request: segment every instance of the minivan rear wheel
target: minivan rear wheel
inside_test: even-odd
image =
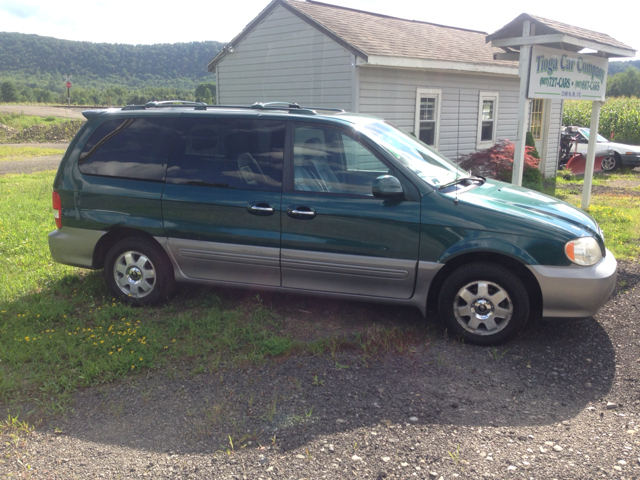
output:
[[[163,249],[151,240],[136,237],[122,240],[115,244],[106,255],[104,272],[107,285],[115,296],[124,302],[133,305],[149,305],[157,303],[170,295],[175,287],[175,279],[170,261]]]
[[[439,297],[439,310],[441,318],[449,330],[462,337],[470,343],[481,345],[493,345],[503,342],[517,334],[525,325],[529,316],[529,296],[526,288],[520,278],[507,268],[489,262],[477,262],[458,268],[447,277],[442,286]]]

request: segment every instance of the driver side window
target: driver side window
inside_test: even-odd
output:
[[[364,145],[345,134],[335,129],[320,127],[297,126],[294,130],[294,190],[299,191],[308,191],[339,194],[346,194],[372,196],[372,184],[378,176],[386,174],[389,168]]]

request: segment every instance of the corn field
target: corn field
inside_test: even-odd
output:
[[[600,111],[599,133],[608,139],[612,138],[613,132],[613,141],[632,144],[640,145],[640,99],[635,97],[608,98]],[[563,125],[571,125],[589,127],[590,123],[592,103],[588,101],[565,100],[563,111]]]

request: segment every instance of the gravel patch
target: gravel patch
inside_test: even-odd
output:
[[[0,161],[0,175],[11,174],[26,174],[48,170],[56,170],[58,167],[62,159],[63,155],[53,155],[51,156],[45,156],[37,157],[16,161]]]
[[[436,325],[429,340],[416,348],[372,358],[353,352],[281,358],[259,367],[214,370],[203,374],[193,374],[188,363],[151,371],[114,383],[78,392],[66,414],[44,420],[34,433],[20,441],[5,438],[0,449],[0,474],[51,479],[94,478],[232,478],[236,479],[365,478],[377,479],[398,478],[526,478],[547,479],[638,478],[640,474],[640,334],[638,322],[640,267],[637,263],[620,262],[619,288],[595,318],[577,321],[543,322],[529,326],[520,337],[497,349],[469,346],[448,338],[442,328]],[[324,310],[349,303],[324,301],[304,308]]]

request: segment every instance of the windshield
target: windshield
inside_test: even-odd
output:
[[[370,137],[392,154],[396,158],[422,179],[428,183],[435,186],[446,184],[461,176],[468,176],[467,172],[459,168],[447,158],[409,134],[385,122],[376,121],[356,126],[360,131]]]
[[[578,130],[582,133],[582,135],[588,140],[589,138],[590,130],[586,128],[582,128]],[[604,137],[598,134],[597,137],[597,142],[608,142],[608,140]]]

